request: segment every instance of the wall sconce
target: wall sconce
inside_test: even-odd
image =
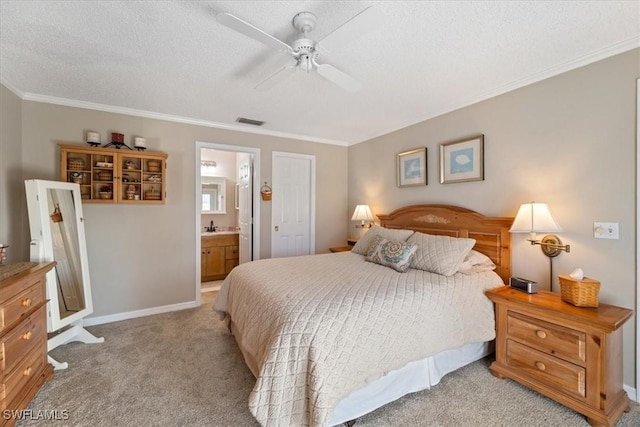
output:
[[[372,228],[374,218],[369,206],[367,205],[357,205],[351,219],[353,221],[359,220],[361,223],[356,225],[356,228]],[[364,223],[368,221],[368,224]]]
[[[570,245],[563,245],[560,239],[554,234],[545,235],[541,240],[536,240],[536,233],[554,233],[563,231],[553,218],[546,203],[538,203],[532,202],[530,203],[522,204],[519,209],[512,226],[509,231],[512,233],[530,233],[529,240],[532,245],[540,245],[543,253],[549,257],[554,257],[560,254],[561,251],[570,252]]]

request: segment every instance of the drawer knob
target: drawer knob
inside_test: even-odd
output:
[[[23,372],[23,376],[30,376],[32,369],[31,367],[27,367]]]
[[[29,307],[30,306],[32,301],[30,300],[32,299],[28,298],[21,301],[21,306],[25,307]]]
[[[546,332],[545,332],[541,330],[537,330],[536,333],[537,336],[542,339],[546,338],[547,335]]]
[[[535,362],[535,367],[541,371],[545,371],[546,369],[546,367],[544,363],[537,361],[539,362]]]
[[[31,336],[32,338],[32,333],[33,332],[29,331],[25,333],[21,336],[23,340],[30,340]]]

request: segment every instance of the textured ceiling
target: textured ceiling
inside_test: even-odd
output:
[[[347,145],[366,140],[582,65],[640,46],[640,1],[476,1],[221,1],[199,2],[150,1],[0,1],[0,81],[25,99],[172,119],[218,127],[254,131]],[[290,22],[296,13],[307,10],[318,16],[317,28],[308,35],[318,41],[370,5],[384,17],[379,27],[363,35],[354,34],[351,42],[320,58],[363,82],[362,90],[349,94],[315,73],[296,72],[285,82],[262,93],[253,87],[285,63],[287,56],[216,22],[215,14],[229,12],[289,44],[298,37]],[[259,129],[234,122],[240,116],[267,122]]]

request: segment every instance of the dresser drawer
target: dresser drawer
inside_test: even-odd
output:
[[[42,346],[45,339],[45,330],[44,323],[46,312],[46,306],[42,305],[41,308],[32,314],[9,333],[3,337],[0,343],[0,367],[6,372],[11,371],[15,364],[34,348],[34,346],[38,345]]]
[[[227,246],[225,251],[226,257],[227,260],[239,258],[239,246]]]
[[[507,364],[512,367],[517,369],[531,377],[537,382],[544,383],[558,391],[584,400],[586,393],[586,369],[536,350],[512,340],[507,340]]]
[[[509,311],[507,322],[507,333],[509,338],[514,339],[528,346],[531,346],[543,352],[580,364],[584,364],[586,357],[586,334],[582,332],[571,329],[536,319],[517,313]]]
[[[0,305],[0,327],[3,329],[19,319],[35,307],[45,302],[45,291],[41,280],[33,285],[6,301]]]
[[[16,406],[14,399],[21,398],[21,393],[32,384],[38,380],[47,362],[47,356],[44,348],[38,348],[27,355],[23,355],[24,357],[14,370],[5,377],[5,383],[6,399],[7,407],[12,408]]]

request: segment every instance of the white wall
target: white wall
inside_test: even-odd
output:
[[[601,61],[351,147],[349,151],[349,209],[360,203],[369,203],[374,213],[387,213],[406,204],[441,203],[457,205],[491,216],[514,216],[520,204],[534,200],[548,203],[555,218],[566,231],[558,236],[571,246],[571,253],[563,253],[554,260],[554,290],[558,291],[557,274],[569,273],[576,267],[582,267],[588,275],[601,281],[600,301],[634,309],[635,296],[635,148],[636,80],[640,75],[640,48]],[[450,184],[439,184],[439,144],[478,133],[485,134],[485,181]],[[549,282],[549,259],[525,240],[526,235],[513,235],[513,274],[535,280],[547,287]],[[396,188],[396,154],[417,147],[428,147],[428,187]],[[624,382],[629,385],[634,385],[635,344],[634,318],[624,325]],[[620,223],[620,240],[594,240],[592,230],[594,221],[616,222]]]
[[[22,167],[21,124],[22,116],[20,99],[6,88],[0,85],[0,243],[8,245],[6,263],[16,262],[28,260],[29,238],[22,233],[22,223],[26,215],[26,201],[24,193],[24,184],[22,178]]]

